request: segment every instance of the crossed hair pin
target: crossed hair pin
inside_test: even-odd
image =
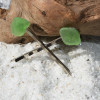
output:
[[[15,17],[12,22],[11,25],[11,33],[16,36],[22,36],[27,32],[33,39],[39,43],[40,47],[24,54],[14,59],[11,61],[15,60],[13,61],[17,62],[25,58],[27,57],[25,56],[30,56],[43,50],[45,50],[56,63],[63,69],[65,73],[71,75],[71,73],[68,67],[63,64],[60,60],[48,47],[52,46],[54,44],[59,40],[62,40],[64,44],[69,45],[80,45],[81,41],[79,32],[74,28],[69,28],[65,27],[60,29],[60,37],[52,41],[47,44],[44,44],[37,36],[34,32],[34,31],[31,24],[26,20],[22,18],[18,17]]]

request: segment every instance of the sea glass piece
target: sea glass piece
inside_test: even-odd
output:
[[[24,19],[19,17],[15,17],[12,22],[11,25],[11,33],[16,36],[23,36],[25,33],[27,29],[30,25],[30,22]]]
[[[81,42],[80,35],[78,31],[74,28],[70,28],[64,27],[65,28],[61,28],[60,31],[60,35],[62,39],[62,41],[63,41],[65,45],[79,45]]]

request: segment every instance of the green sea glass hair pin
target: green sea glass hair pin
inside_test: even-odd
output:
[[[14,18],[11,24],[11,31],[13,35],[18,36],[23,36],[25,33],[26,32],[34,39],[39,42],[39,44],[42,46],[37,49],[31,51],[13,60],[17,61],[16,62],[26,57],[26,55],[29,56],[37,52],[39,52],[44,49],[51,57],[52,58],[63,68],[65,72],[71,74],[69,69],[58,59],[48,47],[52,45],[58,41],[58,40],[63,39],[61,40],[65,43],[63,44],[70,45],[79,45],[81,42],[80,36],[78,31],[74,28],[61,28],[60,31],[60,36],[62,36],[58,38],[45,45],[36,35],[32,30],[33,30],[31,27],[30,23],[26,20],[22,18],[17,17],[15,18]]]

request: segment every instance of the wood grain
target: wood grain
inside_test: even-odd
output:
[[[22,43],[26,43],[33,40],[27,35],[26,33],[24,37],[13,37],[15,36],[11,35],[10,28],[11,21],[12,21],[14,17],[21,17],[26,19],[31,22],[34,31],[37,35],[42,36],[58,36],[59,34],[59,29],[62,27],[73,27],[77,28],[80,32],[80,34],[91,35],[100,36],[100,0],[12,0],[10,10],[2,13],[1,12],[2,9],[0,9],[0,41],[2,41],[8,43],[16,43],[20,41],[21,41],[22,38],[25,38],[25,41]]]

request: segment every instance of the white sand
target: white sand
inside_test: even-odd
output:
[[[0,0],[0,8],[6,9],[10,9],[9,8],[11,1],[12,0]]]
[[[65,74],[60,66],[55,63],[48,55],[44,50],[40,53],[33,55],[33,56],[16,63],[17,62],[11,62],[12,59],[26,52],[36,48],[38,46],[36,42],[34,43],[30,43],[24,46],[18,45],[12,45],[14,44],[9,45],[4,43],[0,43],[0,100],[100,100],[100,44],[98,44],[90,42],[83,42],[81,46],[77,47],[72,47],[64,46],[60,44],[54,45],[52,48],[57,56],[58,56],[65,65],[68,66],[72,73],[72,77]],[[62,50],[58,49],[61,48]]]

